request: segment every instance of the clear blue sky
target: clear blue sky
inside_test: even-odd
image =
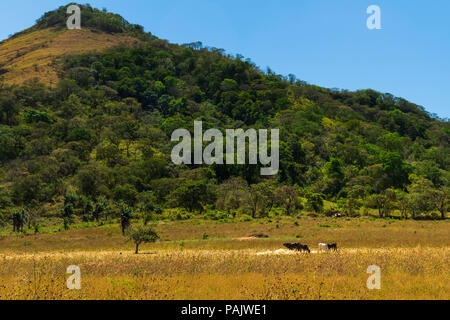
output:
[[[140,24],[157,36],[175,43],[202,41],[204,45],[222,48],[233,54],[241,54],[265,70],[268,65],[275,72],[285,75],[293,73],[300,79],[310,83],[332,88],[355,89],[369,88],[403,97],[426,108],[430,113],[436,113],[441,117],[450,117],[450,0],[444,0],[293,0],[268,1],[260,0],[157,0],[85,0],[93,6],[121,14],[130,22]],[[0,2],[0,38],[4,40],[9,35],[30,26],[45,12],[66,4],[70,1],[44,0],[15,0]],[[381,8],[382,30],[368,30],[366,8],[373,3]]]

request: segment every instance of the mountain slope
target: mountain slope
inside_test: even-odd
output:
[[[67,15],[66,10],[67,6],[62,6],[56,10],[45,13],[32,27],[16,34],[0,43],[0,72],[7,84],[22,84],[28,80],[35,79],[47,85],[55,86],[60,78],[59,74],[60,70],[59,65],[63,57],[67,55],[73,55],[104,50],[113,47],[120,46],[131,47],[141,42],[152,38],[151,33],[145,33],[142,27],[128,22],[119,15],[96,9],[88,5],[78,5],[82,11],[82,30],[68,30],[66,26]]]
[[[87,7],[88,17],[83,31],[64,31],[64,8],[45,14],[34,27],[1,44],[9,71],[3,75],[11,83],[21,83],[31,72],[51,87],[36,82],[18,86],[0,85],[0,205],[6,221],[21,207],[62,218],[68,223],[76,216],[85,220],[97,219],[99,212],[113,217],[130,213],[133,207],[142,214],[162,214],[178,219],[188,217],[187,212],[202,212],[216,220],[246,213],[254,217],[281,214],[295,215],[303,210],[324,212],[324,200],[330,201],[327,215],[338,211],[350,215],[359,215],[377,209],[381,217],[394,213],[415,217],[445,216],[450,183],[450,123],[431,118],[423,108],[401,98],[371,90],[349,91],[328,89],[308,84],[291,76],[285,77],[269,71],[264,73],[249,60],[225,54],[221,49],[204,47],[199,43],[178,45],[156,38],[118,16]],[[173,165],[170,155],[174,144],[170,138],[175,129],[184,128],[193,131],[194,120],[203,120],[203,128],[280,129],[280,171],[276,176],[269,178],[260,176],[260,165]],[[112,48],[124,42],[128,46]]]
[[[61,62],[64,56],[70,54],[80,54],[89,52],[102,51],[109,48],[117,46],[123,46],[130,47],[139,43],[139,40],[128,34],[120,34],[114,35],[86,28],[79,30],[74,30],[58,29],[54,27],[35,31],[10,39],[4,41],[0,43],[0,70],[7,84],[22,84],[29,80],[35,79],[47,85],[55,86],[60,78],[58,75],[58,63]]]

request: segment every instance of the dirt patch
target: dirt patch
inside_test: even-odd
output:
[[[259,238],[253,236],[251,237],[243,237],[232,239],[234,240],[241,241],[245,241],[258,240]]]

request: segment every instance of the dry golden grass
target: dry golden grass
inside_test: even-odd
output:
[[[53,86],[57,84],[58,80],[58,63],[63,56],[67,54],[79,54],[96,51],[100,51],[120,45],[131,46],[136,44],[140,41],[126,34],[112,35],[100,32],[94,32],[87,28],[79,30],[73,30],[49,28],[50,29],[39,30],[6,40],[0,43],[0,66],[8,72],[3,75],[5,81],[9,84],[21,84],[28,80],[36,78],[43,83]]]
[[[292,218],[270,223],[252,222],[226,224],[201,221],[167,222],[158,226],[163,241],[142,246],[142,254],[133,255],[133,244],[124,241],[116,224],[105,227],[23,237],[9,236],[0,241],[0,299],[368,299],[450,299],[450,237],[448,221],[430,222],[400,221],[392,223],[362,219],[340,220],[323,218],[317,219],[306,218],[298,221],[298,227]],[[320,253],[304,254],[281,250],[283,241],[295,241],[296,233],[302,233],[304,237],[296,240],[308,244],[316,251],[318,241],[337,240],[341,248],[337,253]],[[82,290],[68,290],[66,286],[66,268],[70,265],[79,265],[82,273]],[[366,271],[369,265],[381,266],[382,290],[368,290],[366,286],[368,275]],[[256,232],[265,232],[272,238],[241,241],[235,239]],[[204,231],[210,235],[210,240],[201,240]]]
[[[450,299],[449,264],[450,250],[446,248],[418,248],[401,249],[379,249],[343,250],[339,253],[259,255],[257,250],[158,250],[150,254],[135,255],[130,252],[88,252],[45,254],[0,255],[0,298],[5,299],[446,299]],[[65,270],[70,265],[78,265],[82,271],[82,290],[67,290]],[[366,288],[367,266],[376,264],[382,269],[382,289],[370,291]]]

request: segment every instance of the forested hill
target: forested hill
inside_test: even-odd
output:
[[[423,108],[401,98],[371,90],[353,92],[323,88],[298,80],[292,75],[285,77],[268,70],[263,72],[249,60],[227,54],[221,49],[205,47],[200,43],[175,45],[144,32],[142,27],[130,24],[119,16],[82,5],[83,27],[94,34],[99,32],[113,38],[126,36],[138,40],[132,46],[104,47],[94,53],[64,52],[64,59],[57,60],[58,80],[53,86],[34,81],[12,86],[5,80],[0,89],[0,217],[5,224],[23,208],[33,216],[58,216],[68,223],[78,216],[86,220],[98,219],[99,214],[113,216],[133,210],[141,214],[163,214],[176,211],[178,218],[186,217],[187,213],[198,212],[213,216],[244,215],[259,217],[281,212],[290,215],[305,212],[356,215],[376,211],[383,217],[397,212],[407,217],[442,216],[447,212],[448,187],[450,183],[449,164],[450,123],[432,118]],[[280,128],[280,172],[274,177],[262,178],[258,165],[175,166],[170,159],[171,148],[170,135],[177,128],[193,129],[194,120],[203,120],[203,130],[210,128]],[[63,32],[67,35],[78,35],[80,30],[64,30],[66,14],[64,7],[44,15],[35,26],[2,43],[0,50],[6,50],[11,41],[19,41],[36,32]],[[40,50],[40,55],[53,55],[44,45]],[[8,79],[8,69],[3,76]]]

